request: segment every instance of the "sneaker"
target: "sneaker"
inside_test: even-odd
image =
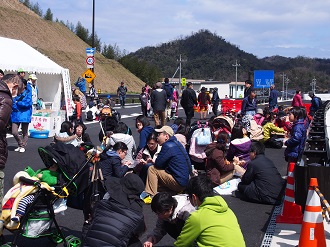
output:
[[[20,217],[19,216],[15,216],[11,218],[11,222],[12,221],[17,223],[20,222]]]
[[[13,151],[18,152],[19,152],[21,148],[22,147],[18,147]]]
[[[19,151],[20,153],[24,153],[25,152],[25,148],[23,147],[21,147]]]
[[[149,195],[143,199],[144,203],[147,204],[151,204],[152,200],[151,196]]]

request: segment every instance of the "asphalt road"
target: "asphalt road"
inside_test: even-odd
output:
[[[235,212],[242,230],[246,243],[246,247],[255,247],[260,246],[274,206],[256,204],[245,202],[230,196],[224,196],[230,208]],[[41,146],[44,147],[51,142],[51,138],[45,139],[37,139],[29,138],[28,144],[25,153],[20,153],[13,151],[17,146],[15,139],[9,136],[8,145],[9,155],[5,170],[5,192],[12,186],[12,179],[15,174],[27,166],[30,166],[35,169],[43,168],[44,165],[36,149]],[[56,218],[63,229],[64,236],[70,235],[80,237],[83,221],[82,211],[69,208],[65,212],[64,216],[59,213]],[[140,114],[140,106],[128,106],[124,109],[118,109],[122,116],[122,121],[126,123],[132,130],[134,138],[138,143],[138,134],[135,127],[135,117]],[[279,170],[282,175],[286,175],[286,164],[283,155],[284,149],[268,149],[265,154],[274,161]],[[21,236],[17,246],[31,247],[42,246],[56,246],[46,238],[30,239],[22,237]],[[144,205],[144,211],[145,221],[147,229],[145,233],[141,237],[141,241],[145,241],[147,235],[153,228],[156,221],[156,216],[151,210],[149,205]],[[94,144],[99,145],[98,134],[100,130],[100,124],[97,122],[87,124],[87,131],[91,137]],[[174,241],[171,237],[167,236],[155,246],[173,246]],[[13,234],[5,229],[4,234],[6,241],[12,241]],[[179,116],[184,116],[183,110],[179,110]],[[150,124],[154,125],[153,120]],[[59,246],[63,246],[61,243]]]

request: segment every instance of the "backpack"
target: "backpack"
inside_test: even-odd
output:
[[[320,107],[324,104],[323,103],[320,97],[315,96],[315,97],[318,101],[318,107]]]
[[[166,92],[167,98],[172,100],[173,98],[173,93],[174,89],[173,89],[172,85],[168,84],[164,84],[163,88]]]
[[[190,140],[190,144],[189,153],[191,160],[196,161],[194,162],[202,163],[206,157],[206,155],[204,151],[206,146],[212,142],[212,139],[211,130],[207,123],[205,124],[201,124],[198,120],[197,125],[197,129],[193,130],[193,133]]]
[[[86,114],[86,120],[92,121],[93,119],[93,113],[90,109]]]

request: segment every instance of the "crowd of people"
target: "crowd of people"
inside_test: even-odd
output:
[[[311,115],[317,110],[321,101],[313,94],[309,94],[314,102],[310,115],[301,104],[300,90],[294,97],[292,107],[284,109],[277,102],[278,93],[272,84],[269,103],[263,110],[257,107],[256,94],[251,82],[247,80],[241,110],[237,112],[218,112],[220,98],[215,88],[211,98],[204,87],[197,96],[191,83],[187,82],[187,88],[182,92],[181,103],[187,119],[178,117],[179,96],[175,86],[169,83],[169,79],[165,78],[163,83],[157,82],[153,91],[146,85],[142,90],[140,97],[142,114],[136,118],[135,126],[139,134],[139,140],[134,140],[131,129],[122,121],[113,121],[111,130],[104,130],[101,140],[98,163],[106,182],[108,191],[94,210],[104,211],[111,208],[111,213],[106,217],[123,220],[124,224],[120,224],[113,220],[106,229],[112,229],[109,233],[112,237],[107,239],[98,233],[97,222],[105,222],[97,215],[91,219],[89,229],[84,236],[84,246],[95,246],[95,244],[123,241],[129,246],[142,246],[137,236],[144,232],[143,218],[141,202],[149,204],[158,217],[156,226],[143,245],[149,247],[158,243],[167,233],[175,239],[174,246],[189,246],[196,242],[200,246],[245,246],[244,239],[235,215],[222,197],[214,192],[213,188],[226,182],[235,177],[242,179],[233,195],[254,203],[273,204],[280,204],[285,182],[272,161],[265,154],[265,148],[281,148],[286,145],[284,153],[287,162],[297,162],[301,157],[303,150]],[[11,116],[13,134],[18,144],[16,151],[24,152],[28,137],[27,128],[35,101],[35,75],[30,77],[31,83],[25,82],[17,75],[12,74],[3,76],[0,86],[0,91],[3,96],[1,104],[1,125],[7,125]],[[83,123],[82,109],[92,113],[92,121],[99,117],[102,109],[98,109],[95,97],[87,103],[86,96],[86,88],[82,87],[83,81],[80,77],[75,84],[79,89],[73,90],[74,112],[69,121],[62,122],[60,132],[55,135],[54,142],[61,142],[79,147],[83,143],[92,143]],[[127,88],[122,81],[117,91],[121,107],[125,106]],[[0,164],[0,170],[4,167],[7,155],[5,136],[2,132],[0,147],[4,154]],[[197,123],[191,123],[196,105],[199,105],[200,117]],[[200,158],[202,162],[202,169],[195,170],[193,156]],[[153,113],[154,127],[150,122],[151,108]],[[209,104],[212,108],[213,116],[209,118]],[[134,211],[132,214],[122,213],[127,209]],[[21,124],[22,138],[18,133],[18,128]],[[111,96],[106,104],[111,109]],[[172,125],[167,124],[170,119],[175,119]],[[198,129],[198,135],[193,134]]]

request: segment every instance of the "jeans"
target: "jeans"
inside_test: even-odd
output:
[[[120,95],[120,104],[123,108],[125,105],[126,99],[126,95]]]
[[[189,127],[191,123],[191,120],[194,116],[194,111],[193,107],[189,108],[184,108],[185,113],[186,117],[186,123]]]

